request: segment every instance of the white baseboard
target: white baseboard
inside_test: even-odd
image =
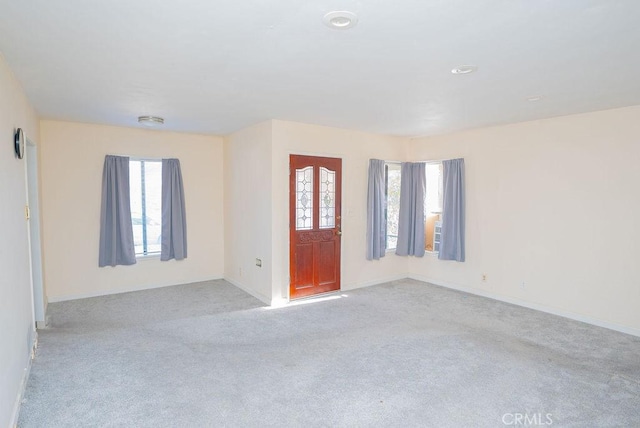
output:
[[[347,291],[402,279],[409,278],[452,289],[540,311],[624,333],[640,337],[640,330],[630,327],[613,323],[588,316],[502,295],[496,294],[489,291],[434,279],[423,275],[409,274],[411,275],[395,275],[358,283],[343,284],[341,290]],[[151,289],[185,284],[181,282],[177,283],[156,284],[137,287],[133,287],[104,291],[71,295],[49,296],[48,303],[72,300]],[[223,279],[253,296],[267,305],[274,303],[270,297],[256,291],[235,280],[221,276],[217,276],[200,280],[190,281],[192,283]]]
[[[30,346],[31,351],[29,354],[27,364],[23,371],[23,374],[18,392],[13,408],[9,427],[17,427],[19,416],[20,408],[23,400],[27,385],[33,361],[37,347],[37,331],[34,330]]]
[[[289,299],[273,299],[253,290],[237,281],[229,278],[223,278],[228,282],[260,300],[264,303],[270,306],[281,306],[289,303]],[[379,284],[406,278],[406,275],[396,275],[382,278],[371,281],[349,284],[342,284],[340,291],[347,291]]]
[[[404,275],[393,275],[391,276],[378,278],[374,280],[356,283],[348,284],[343,284],[341,288],[342,291],[345,291],[372,286],[403,279],[407,278],[407,276],[403,274]]]
[[[630,327],[613,323],[588,316],[547,306],[515,298],[504,296],[480,289],[467,287],[457,284],[440,281],[435,279],[420,275],[410,274],[409,278],[439,286],[456,290],[496,300],[555,315],[574,320],[620,332],[640,337],[640,330]]]
[[[266,296],[248,287],[233,279],[227,278],[222,278],[226,281],[237,287],[256,298],[261,301],[267,305],[271,305],[272,301],[271,297]]]
[[[154,284],[139,286],[125,287],[116,289],[99,291],[87,293],[83,293],[67,295],[49,296],[47,302],[52,303],[87,298],[103,296],[123,293],[153,289],[187,284],[210,281],[223,279],[223,276],[215,276],[201,279],[191,280],[187,283],[183,282],[177,282]]]

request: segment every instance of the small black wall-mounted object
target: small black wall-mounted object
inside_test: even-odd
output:
[[[22,129],[23,128],[18,128],[15,133],[14,140],[14,148],[16,156],[18,159],[22,159],[24,155],[25,139],[24,133]]]

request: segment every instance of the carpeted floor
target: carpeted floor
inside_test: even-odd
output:
[[[483,427],[548,425],[564,427],[640,427],[640,338],[411,280],[404,280],[343,293],[342,297],[268,310],[258,301],[223,280],[51,304],[51,328],[39,331],[39,343],[19,420],[20,427],[124,426],[131,427],[279,426],[330,427]]]

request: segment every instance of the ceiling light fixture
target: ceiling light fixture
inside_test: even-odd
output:
[[[527,98],[527,101],[532,102],[536,102],[541,100],[542,98],[542,96],[532,96]]]
[[[462,65],[451,70],[451,73],[456,74],[469,74],[474,72],[477,71],[477,67],[472,65]]]
[[[323,17],[323,21],[329,28],[341,30],[348,29],[353,27],[357,24],[358,20],[357,16],[353,13],[348,11],[333,11],[328,13]]]
[[[164,124],[164,119],[160,117],[152,116],[140,116],[139,115],[138,120],[139,123],[149,127],[154,127],[159,126]]]

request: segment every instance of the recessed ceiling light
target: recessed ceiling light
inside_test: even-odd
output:
[[[146,126],[152,127],[159,126],[164,124],[164,119],[160,117],[152,116],[142,116],[138,117],[138,122]]]
[[[542,98],[542,96],[532,96],[527,98],[527,101],[532,102],[536,102],[541,100]]]
[[[452,69],[451,72],[454,74],[469,74],[474,72],[477,71],[477,67],[472,65],[463,65]]]
[[[353,13],[348,11],[333,11],[328,13],[323,17],[323,21],[329,28],[342,30],[352,28],[357,24],[358,20],[357,16]]]

